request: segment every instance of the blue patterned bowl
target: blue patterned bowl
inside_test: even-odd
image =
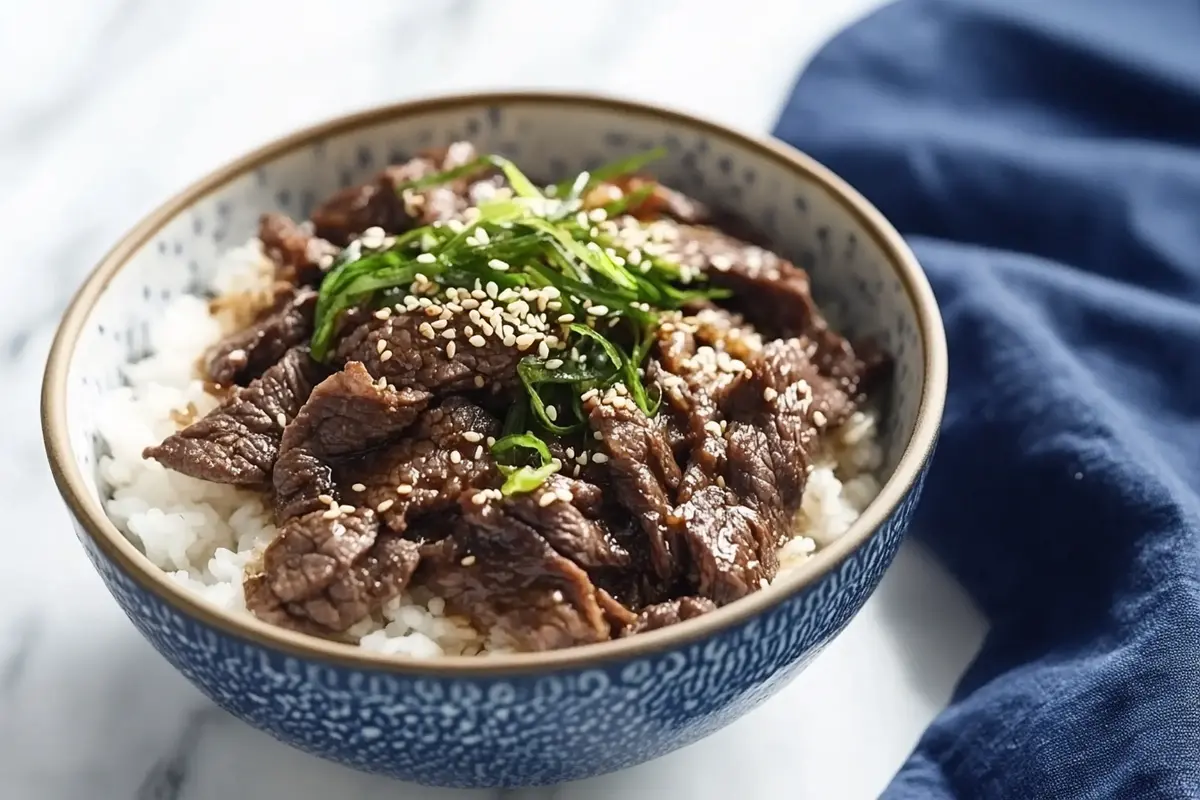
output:
[[[429,784],[457,786],[518,786],[575,780],[634,765],[695,741],[746,713],[794,677],[858,612],[892,560],[915,504],[941,419],[947,367],[943,329],[933,295],[913,255],[887,221],[844,182],[805,156],[777,142],[757,140],[682,114],[625,102],[586,96],[518,93],[451,97],[381,108],[302,131],[237,160],[170,200],[127,235],[88,278],[64,317],[46,369],[42,414],[49,461],[89,557],[130,620],[169,661],[218,704],[249,723],[303,750],[362,769]],[[95,412],[100,394],[120,383],[120,366],[146,350],[147,328],[174,294],[205,287],[219,252],[254,235],[258,215],[267,209],[305,216],[317,200],[416,150],[465,138],[512,157],[534,176],[560,176],[659,144],[670,153],[656,168],[661,179],[704,200],[737,210],[772,237],[776,247],[811,272],[819,299],[839,324],[853,334],[876,334],[898,362],[881,426],[885,488],[847,533],[773,586],[703,617],[629,639],[549,653],[424,661],[384,656],[295,634],[209,606],[165,578],[103,513],[96,464],[102,449]]]

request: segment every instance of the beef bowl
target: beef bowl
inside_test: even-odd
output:
[[[576,95],[519,93],[447,97],[380,108],[306,129],[237,160],[167,202],[130,232],[91,274],[66,313],[47,364],[42,411],[48,459],[88,556],[129,618],[162,655],[224,709],[302,750],[367,771],[438,786],[521,786],[575,780],[631,766],[693,742],[744,714],[795,676],[860,610],[897,552],[935,443],[946,384],[945,342],[936,303],[913,255],[887,221],[848,185],[800,152],[685,115],[618,100]]]

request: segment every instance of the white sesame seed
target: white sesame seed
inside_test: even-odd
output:
[[[607,218],[607,213],[604,208],[596,208],[589,211],[588,218],[593,222],[604,222]]]
[[[485,441],[489,448],[495,445],[496,439],[492,436],[488,436]]]
[[[476,388],[482,388],[485,386],[486,382],[485,378],[481,375],[475,375],[473,382]]]
[[[318,499],[322,504],[330,505],[334,503],[334,499],[330,495],[326,494],[319,494]]]
[[[492,259],[488,261],[488,266],[497,271],[505,272],[511,267],[507,262],[499,259]]]
[[[539,342],[538,349],[538,356],[544,359],[548,358],[549,354],[549,346],[545,340]]]
[[[386,512],[389,509],[394,505],[394,499],[388,498],[381,502],[376,506],[376,511],[380,513]]]
[[[482,491],[478,492],[472,496],[472,503],[476,505],[481,505],[485,504],[487,500],[487,495],[486,493],[487,489]]]
[[[482,434],[475,431],[467,431],[462,433],[462,438],[467,441],[472,443],[476,443],[482,440]]]
[[[419,263],[428,264],[436,263],[437,259],[432,253],[422,253],[417,255],[415,260]]]
[[[341,514],[340,510],[336,507],[331,507],[323,513],[322,516],[325,519],[330,520],[338,518]]]
[[[358,492],[365,491],[365,485],[361,483],[356,483],[351,486],[353,491]]]
[[[813,411],[812,417],[813,423],[818,427],[823,427],[827,422],[827,417],[819,410]]]
[[[593,438],[596,440],[603,440],[602,432],[598,430],[593,432]],[[592,460],[595,460],[594,456]]]
[[[519,351],[523,351],[528,350],[534,343],[537,337],[533,334],[529,333],[525,333],[515,338],[515,343]]]
[[[446,355],[448,359],[453,359],[456,353],[456,344],[454,341],[450,341],[446,346]]]
[[[431,327],[435,330],[442,330],[446,328],[448,324],[448,320],[440,318],[430,323]]]
[[[489,281],[486,285],[486,297],[493,299],[497,299],[499,290],[497,284],[493,281]]]
[[[476,556],[472,555],[468,555],[463,557],[460,562],[462,566],[471,566],[476,563]],[[486,501],[486,497],[483,497],[477,504],[481,504]],[[482,496],[478,493],[473,500],[473,502]]]
[[[276,422],[281,428],[286,427],[287,421],[286,417],[283,412],[279,412],[276,416]]]
[[[483,336],[476,334],[469,338],[469,343],[475,347],[482,347],[486,344],[486,340]]]
[[[725,488],[726,484],[725,479],[723,475],[717,475],[716,481],[719,487]]]
[[[374,312],[374,316],[376,319],[385,320],[391,316],[392,311],[389,307],[385,307],[379,309]]]
[[[474,233],[475,236],[481,243],[486,244],[490,242],[490,237],[486,230],[482,228],[477,228]]]
[[[588,452],[584,451],[578,455],[575,459],[576,463],[581,466],[588,464]]]
[[[393,352],[390,350],[385,350],[380,356],[380,361],[385,362],[389,360],[393,357]]]
[[[551,359],[545,362],[545,367],[548,369],[556,369],[562,366],[564,362],[560,359],[554,358],[556,359]]]
[[[482,445],[478,445],[474,453],[474,459],[478,461],[483,457],[484,450]]]
[[[609,457],[604,453],[600,452],[595,452],[591,457],[591,459],[594,463],[601,464],[605,463],[609,461]]]
[[[353,505],[343,504],[339,506],[339,510],[343,513],[346,514],[354,513],[356,509]]]
[[[418,329],[421,335],[428,339],[434,339],[436,335],[432,326],[428,323],[422,323]]]
[[[553,422],[557,420],[557,408],[553,405],[549,405],[545,407],[545,411],[547,418]]]
[[[564,597],[563,593],[559,590],[554,590],[551,595],[553,601],[557,603],[561,603],[564,601]]]
[[[603,305],[594,305],[587,309],[587,314],[597,316],[602,316],[608,313],[609,309]]]
[[[553,503],[558,499],[554,493],[550,492],[545,492],[540,497],[537,504],[541,507],[547,507]]]
[[[767,402],[771,402],[775,400],[778,395],[778,393],[774,388],[768,387],[763,390],[763,397]]]
[[[452,328],[448,328],[441,332],[442,337],[449,340],[453,340],[456,336],[456,331]]]
[[[567,489],[563,488],[556,491],[555,494],[558,498],[560,500],[566,503],[570,503],[574,499],[572,493]]]
[[[557,318],[557,322],[563,324],[567,324],[571,323],[575,321],[575,315],[569,313],[561,315]]]
[[[396,487],[396,493],[398,494],[405,495],[409,494],[413,491],[413,487],[408,484],[401,484]]]
[[[450,452],[450,461],[455,464],[461,463],[462,458],[461,453],[456,450]]]

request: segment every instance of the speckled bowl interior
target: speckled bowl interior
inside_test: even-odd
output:
[[[894,376],[882,400],[885,411],[880,428],[885,455],[882,478],[889,479],[908,458],[908,473],[888,483],[911,483],[932,444],[937,423],[912,447],[923,414],[940,414],[940,375],[929,375],[930,364],[939,369],[940,323],[928,286],[903,242],[871,207],[831,173],[782,145],[761,143],[686,117],[630,104],[577,97],[510,95],[439,100],[351,118],[300,134],[243,159],[159,211],[127,238],[85,289],[68,318],[58,346],[67,365],[59,395],[62,408],[47,408],[48,439],[63,438],[69,449],[68,463],[56,465],[82,490],[80,514],[106,537],[120,536],[99,510],[104,488],[98,482],[97,463],[104,450],[95,415],[101,394],[121,383],[121,365],[146,354],[149,327],[179,292],[205,292],[220,253],[253,237],[260,213],[272,210],[303,218],[322,198],[424,148],[469,138],[482,150],[503,153],[536,179],[553,180],[659,144],[669,153],[651,169],[662,180],[713,205],[734,210],[767,235],[776,249],[811,272],[817,299],[837,325],[853,336],[874,336],[895,360]],[[841,556],[866,538],[908,486],[888,487],[846,537]],[[792,591],[831,566],[839,556],[819,554],[800,571],[807,576],[766,591]],[[130,555],[135,569],[151,573],[155,568],[137,554]]]

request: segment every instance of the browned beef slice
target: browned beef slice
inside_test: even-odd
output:
[[[304,620],[329,631],[340,632],[379,609],[383,604],[404,591],[419,562],[419,544],[393,535],[378,533],[378,519],[369,508],[340,513],[334,510],[316,511],[288,521],[264,552],[262,574],[248,577],[244,586],[250,610],[268,621],[278,621],[281,610],[293,619]]]
[[[446,148],[426,153],[401,164],[388,167],[366,184],[350,187],[337,193],[313,212],[312,217],[318,234],[344,246],[354,235],[376,225],[388,232],[400,232],[413,226],[457,218],[471,205],[472,188],[486,183],[494,190],[496,183],[491,177],[470,176],[418,191],[399,189],[403,184],[461,166],[477,157],[476,149],[468,143],[460,142]]]
[[[643,191],[649,186],[649,194],[639,203],[626,209],[628,213],[642,220],[651,220],[666,216],[687,224],[701,224],[710,220],[712,214],[705,205],[681,192],[670,188],[649,178],[638,176],[626,176],[602,183],[592,189],[584,199],[584,205],[588,208],[602,207],[625,195]]]
[[[260,217],[259,236],[265,253],[275,265],[277,279],[296,285],[315,285],[319,283],[323,273],[322,262],[330,263],[338,248],[331,243],[314,235],[285,215],[267,212]]]
[[[248,386],[235,390],[231,397],[204,417],[163,441],[160,445],[146,449],[142,456],[155,459],[170,469],[207,481],[245,486],[264,487],[269,484],[284,428],[295,416],[322,374],[322,368],[311,359],[306,349],[295,348]]]
[[[668,522],[673,504],[673,495],[679,484],[681,474],[663,425],[650,419],[629,399],[611,391],[603,396],[592,396],[584,405],[591,429],[601,435],[600,446],[607,458],[615,497],[640,523],[650,545],[650,559],[654,572],[661,581],[668,582],[680,572]]]
[[[417,580],[421,586],[444,598],[451,609],[468,617],[478,628],[493,631],[519,650],[541,651],[606,640],[612,633],[592,583],[583,569],[554,550],[534,527],[510,514],[505,500],[476,505],[468,495],[463,497],[461,526],[451,539],[427,550]]]
[[[393,385],[417,387],[438,395],[488,388],[496,392],[517,382],[516,367],[524,353],[515,346],[505,346],[498,335],[487,335],[465,314],[457,314],[436,330],[430,327],[436,320],[418,311],[394,315],[385,320],[372,318],[349,333],[337,346],[336,357],[342,361],[362,361],[373,375],[384,377]],[[484,336],[483,344],[472,343],[473,336]],[[446,351],[452,341],[454,345],[453,356]],[[453,332],[454,339],[444,338],[447,331]],[[422,331],[433,333],[433,339]]]
[[[430,401],[428,393],[412,388],[380,388],[360,362],[350,362],[342,371],[331,376],[316,387],[283,435],[273,479],[276,496],[276,517],[281,520],[319,508],[319,496],[335,494],[333,468],[339,460],[361,454],[395,438],[413,423]]]
[[[559,475],[553,475],[531,493],[509,497],[505,504],[506,513],[538,530],[546,541],[559,553],[585,569],[628,566],[631,560],[629,552],[617,541],[601,518],[602,500],[599,489],[593,485]],[[548,495],[570,499],[551,502],[546,499]]]
[[[686,596],[645,607],[621,633],[625,636],[666,627],[688,619],[694,618],[713,610],[718,606],[706,597]]]
[[[206,371],[209,380],[221,386],[243,385],[258,377],[281,358],[291,348],[305,344],[311,334],[317,293],[309,289],[301,289],[291,293],[274,309],[248,327],[224,338],[207,355]]]
[[[780,538],[754,510],[741,504],[733,493],[714,485],[697,492],[691,499],[676,509],[676,526],[679,540],[689,553],[696,593],[711,599],[719,605],[724,605],[762,587],[774,576],[777,566],[775,553]]]
[[[375,508],[392,531],[403,532],[414,517],[454,506],[463,491],[497,485],[500,479],[486,441],[487,437],[500,435],[500,423],[484,410],[461,398],[453,397],[422,414],[404,437],[391,446],[345,466],[342,485],[363,488],[351,491],[349,501]]]

